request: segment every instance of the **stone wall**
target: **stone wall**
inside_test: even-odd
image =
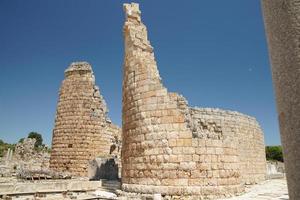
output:
[[[71,64],[65,72],[65,78],[61,86],[55,122],[55,126],[53,131],[52,150],[50,162],[50,168],[56,171],[65,171],[70,172],[74,175],[86,176],[88,161],[92,160],[97,157],[104,157],[111,154],[111,147],[115,140],[115,136],[120,137],[120,129],[111,123],[107,116],[107,111],[106,104],[103,98],[100,94],[99,88],[95,84],[95,78],[91,66],[85,62],[76,62]]]
[[[259,154],[259,162],[264,162],[260,159],[264,154],[264,147],[259,146],[263,143],[263,136],[260,130],[251,130],[259,127],[256,123],[250,126],[253,121],[244,119],[241,115],[241,120],[229,114],[223,118],[215,116],[211,113],[200,112],[202,110],[190,109],[184,97],[174,93],[169,93],[162,84],[154,56],[153,49],[147,37],[147,29],[141,21],[140,11],[138,4],[124,4],[126,19],[124,27],[125,53],[123,85],[122,139],[122,189],[128,192],[147,193],[159,193],[171,195],[199,195],[208,197],[225,196],[236,194],[242,192],[244,182],[249,182],[250,175],[255,175],[251,183],[261,180],[260,170],[257,180],[254,167],[249,165],[254,163],[256,158],[248,155],[251,144],[257,145],[260,150],[254,153]],[[259,163],[258,170],[263,165]]]
[[[266,164],[265,149],[263,133],[258,123],[255,118],[237,112],[212,108],[191,108],[190,111],[193,121],[193,133],[195,137],[199,137],[198,134],[204,132],[206,137],[209,139],[217,139],[226,140],[228,136],[228,142],[231,143],[230,138],[235,138],[237,139],[235,148],[237,148],[239,167],[240,173],[242,177],[242,182],[245,184],[254,184],[266,179]]]

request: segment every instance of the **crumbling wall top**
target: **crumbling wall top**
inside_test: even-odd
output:
[[[139,4],[135,3],[129,3],[131,4],[126,3],[124,5],[123,3],[123,8],[126,16],[126,20],[129,19],[135,19],[140,22],[141,20],[141,12],[139,8]]]
[[[72,72],[77,71],[85,71],[92,72],[92,68],[90,64],[88,62],[82,61],[80,62],[72,62],[69,67],[65,70],[65,75],[67,75]]]
[[[225,110],[218,108],[204,108],[194,107],[190,107],[191,110],[195,112],[200,112],[213,113],[217,115],[224,116],[233,116],[241,118],[244,118],[250,121],[252,121],[258,124],[257,119],[253,117],[236,111],[229,110]]]

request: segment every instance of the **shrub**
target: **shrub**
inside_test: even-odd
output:
[[[281,162],[285,161],[283,160],[283,156],[282,147],[280,146],[266,146],[266,156],[267,160],[279,161]]]
[[[19,143],[23,143],[23,142],[25,138],[21,138],[18,142]]]

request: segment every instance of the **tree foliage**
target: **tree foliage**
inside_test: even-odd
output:
[[[28,134],[28,138],[35,138],[36,140],[35,146],[36,148],[42,146],[43,142],[43,140],[42,135],[36,132],[31,132]]]
[[[18,143],[23,143],[23,142],[25,138],[20,138],[22,139],[19,139]]]
[[[283,156],[282,147],[280,146],[266,146],[266,156],[267,160],[271,160],[284,162],[283,161]]]

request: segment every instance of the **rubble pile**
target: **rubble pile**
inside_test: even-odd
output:
[[[1,160],[0,165],[0,176],[7,177],[16,175],[21,171],[29,171],[46,170],[49,168],[49,164],[50,154],[47,149],[46,147],[35,148],[36,139],[32,138],[27,138],[17,144],[14,151],[10,149],[8,149],[5,157]]]

